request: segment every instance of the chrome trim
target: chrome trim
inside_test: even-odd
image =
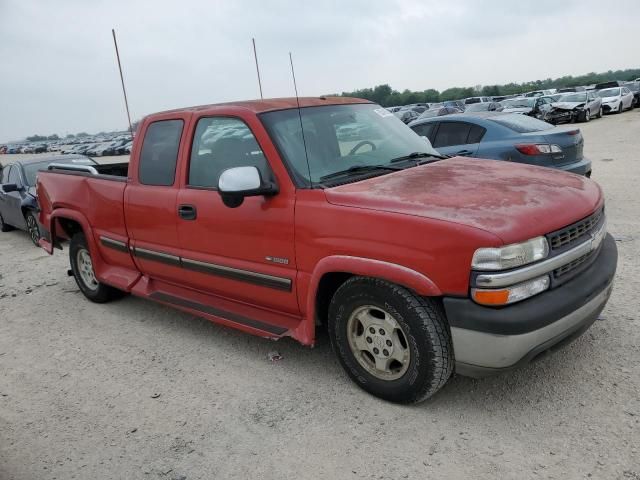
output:
[[[242,281],[268,287],[289,291],[291,290],[292,284],[291,279],[280,277],[244,270],[234,268],[200,261],[186,258],[181,258],[183,268]]]
[[[180,267],[189,270],[254,284],[261,286],[290,292],[292,289],[292,280],[284,277],[279,277],[241,269],[194,260],[143,248],[130,246],[131,253],[136,257],[159,262]],[[126,246],[123,246],[126,252]]]
[[[133,253],[136,257],[149,260],[152,260],[172,265],[180,266],[181,262],[180,257],[173,255],[145,249],[144,248],[134,247],[133,249]]]
[[[481,287],[500,287],[509,286],[529,280],[549,273],[591,252],[599,247],[606,234],[606,223],[604,223],[599,230],[593,233],[590,239],[567,251],[543,261],[515,270],[501,273],[483,274],[478,275],[476,279],[476,286]]]
[[[56,163],[52,163],[48,165],[48,170],[57,170],[78,171],[83,172],[90,173],[94,175],[98,175],[99,173],[94,167],[86,165],[77,165]]]
[[[109,238],[104,236],[100,236],[100,241],[103,246],[116,250],[127,253],[129,251],[126,243],[121,241]]]

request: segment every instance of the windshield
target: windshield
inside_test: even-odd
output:
[[[531,97],[530,98],[526,98],[507,100],[503,101],[504,108],[530,108],[534,106],[535,98]]]
[[[434,155],[439,155],[425,139],[416,134],[392,113],[375,104],[350,104],[300,108],[303,127],[303,132],[297,108],[265,113],[260,117],[287,164],[297,183],[314,186],[319,186],[320,178],[358,166],[368,166],[389,165],[392,159],[409,155],[416,152],[422,152]]]
[[[612,97],[619,96],[620,94],[620,88],[608,88],[610,89],[606,89],[598,91],[597,93],[601,98],[608,97]]]
[[[586,97],[586,93],[575,93],[573,94],[563,95],[560,99],[561,102],[586,102],[587,98]]]

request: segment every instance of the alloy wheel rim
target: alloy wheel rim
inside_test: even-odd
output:
[[[89,289],[93,291],[97,290],[99,284],[97,280],[93,269],[92,262],[89,252],[85,249],[79,249],[77,255],[77,266],[79,273],[81,279],[84,285]]]
[[[354,310],[347,321],[347,336],[350,349],[360,366],[376,378],[388,381],[400,379],[406,372],[411,360],[411,353],[407,337],[405,333],[395,318],[382,308],[371,305],[365,305]]]
[[[27,215],[27,225],[28,231],[32,240],[35,244],[38,244],[39,238],[40,238],[39,231],[37,224],[33,216],[29,215],[28,217]]]

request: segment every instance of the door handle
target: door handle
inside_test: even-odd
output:
[[[465,149],[457,152],[456,151],[456,155],[465,156],[470,155],[474,152]]]
[[[185,220],[195,220],[197,217],[197,210],[194,205],[182,204],[184,205],[179,205],[178,209],[178,213],[179,217]]]

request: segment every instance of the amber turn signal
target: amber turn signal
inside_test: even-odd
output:
[[[495,305],[495,306],[507,304],[509,299],[509,290],[506,289],[502,290],[485,290],[473,289],[472,294],[473,300],[477,303],[485,305]]]

